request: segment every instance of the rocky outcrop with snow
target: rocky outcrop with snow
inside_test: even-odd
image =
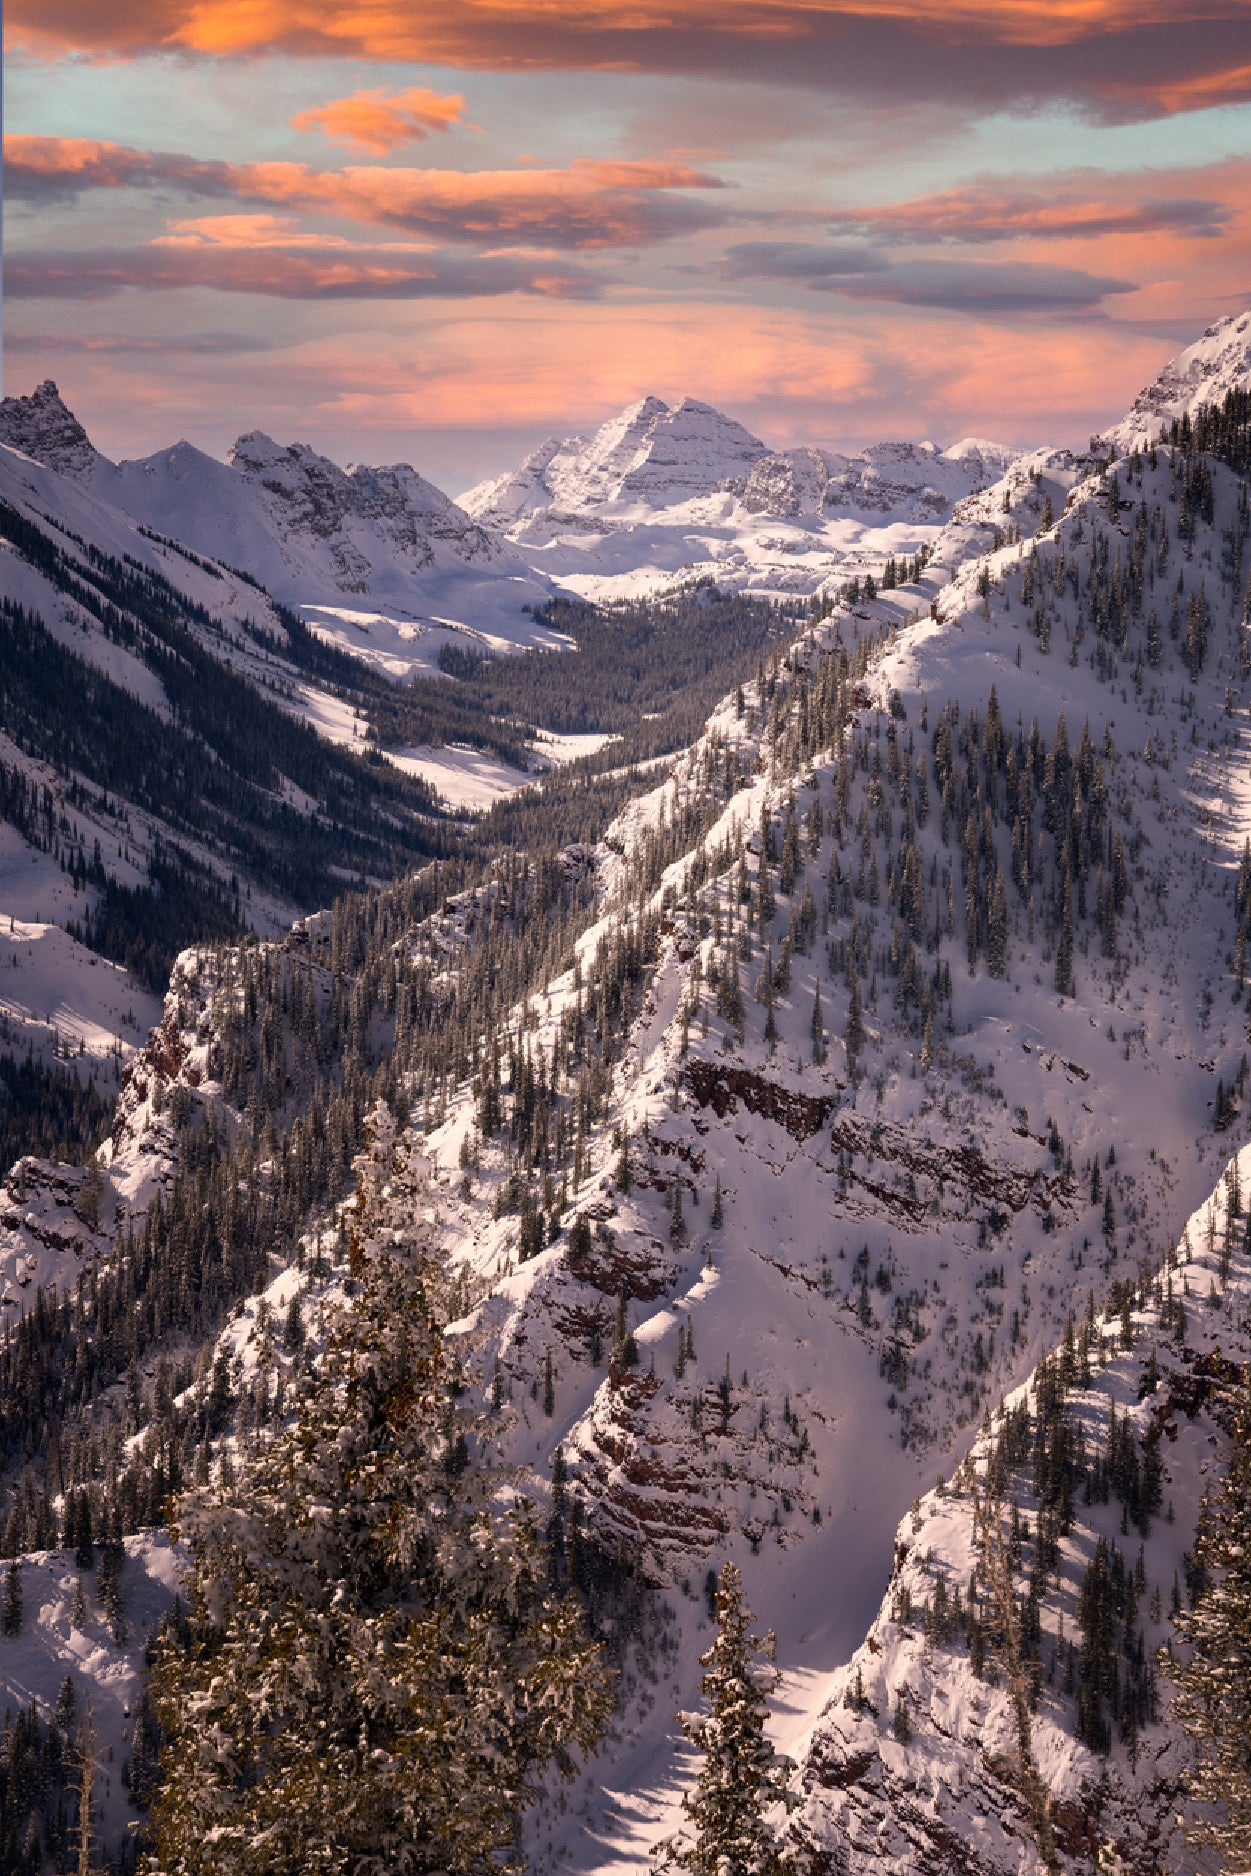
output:
[[[56,382],[44,380],[30,395],[5,397],[0,404],[0,442],[44,465],[81,480],[89,480],[106,462],[92,444],[84,428],[62,400]]]
[[[1126,417],[1097,439],[1121,454],[1156,440],[1162,428],[1173,419],[1194,413],[1205,404],[1220,404],[1230,390],[1251,390],[1251,310],[1225,317],[1207,328],[1202,337],[1168,361],[1156,379],[1139,393]]]
[[[94,1260],[111,1254],[120,1233],[140,1222],[155,1194],[169,1191],[179,1165],[179,1128],[191,1118],[209,1116],[218,1133],[232,1135],[240,1118],[223,1100],[220,1082],[220,1041],[213,1027],[214,1000],[220,986],[215,955],[189,950],[177,960],[160,1020],[131,1058],[121,1084],[109,1136],[89,1167],[71,1166],[27,1156],[15,1163],[0,1186],[0,1312],[28,1308],[37,1290],[72,1294],[79,1276]]]
[[[966,440],[943,452],[933,443],[887,442],[851,458],[809,446],[767,456],[756,462],[743,492],[743,505],[749,512],[777,516],[825,513],[927,523],[948,520],[957,501],[1000,479],[1021,453],[1002,445]]]

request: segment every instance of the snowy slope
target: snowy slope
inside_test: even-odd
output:
[[[1126,417],[1099,439],[1120,454],[1156,440],[1163,426],[1174,418],[1194,413],[1204,404],[1219,404],[1230,390],[1251,390],[1251,310],[1226,317],[1207,328],[1202,336],[1166,364],[1155,381],[1140,392]]]
[[[300,864],[295,837],[311,822],[323,833],[340,815],[321,782],[378,795],[371,771],[363,766],[359,701],[332,671],[333,689],[289,632],[282,613],[251,579],[140,523],[97,492],[111,475],[80,474],[87,445],[73,438],[49,454],[78,464],[69,474],[0,443],[0,596],[26,619],[40,651],[19,658],[0,740],[0,770],[7,790],[25,791],[25,804],[9,803],[0,833],[0,914],[38,925],[85,925],[99,908],[105,882],[129,892],[147,889],[152,867],[173,852],[220,900],[243,893],[248,923],[258,930],[275,930],[305,909],[287,855]],[[82,978],[93,962],[84,951],[66,970],[55,997],[31,977],[0,984],[0,1012],[42,1050],[57,1007],[64,1004],[63,1037],[98,1054],[115,1050],[121,1031],[96,1005],[103,981]],[[400,801],[383,800],[365,838],[378,846],[366,870],[384,865],[389,842],[419,843],[419,814],[431,797],[399,782]],[[267,725],[256,741],[284,754],[277,771],[234,734],[246,714]],[[325,760],[291,721],[309,723],[353,754]],[[64,657],[59,684],[41,691],[38,674],[57,649]],[[72,421],[45,399],[39,414],[55,437]],[[200,674],[194,687],[180,688],[181,673],[195,660]],[[33,411],[14,399],[28,443]],[[141,707],[123,730],[124,698]],[[204,769],[206,742],[215,761]]]
[[[84,1205],[85,1169],[27,1156],[9,1169],[0,1188],[0,1311],[15,1313],[29,1306],[40,1288],[50,1295],[71,1292],[92,1260],[111,1255],[120,1232],[140,1221],[155,1193],[168,1190],[178,1169],[177,1123],[209,1116],[218,1132],[229,1138],[241,1123],[224,1099],[220,1079],[220,1049],[213,1026],[213,1000],[224,965],[213,954],[188,951],[178,959],[164,1004],[135,990],[123,973],[86,953],[64,970],[63,997],[74,999],[78,978],[109,973],[132,993],[122,1024],[131,1039],[124,1053],[110,1135],[96,1155],[100,1172],[90,1207]],[[43,935],[19,928],[19,943]],[[145,1036],[135,1032],[140,1016],[151,1024]],[[64,933],[54,932],[54,940],[69,944]]]
[[[751,512],[781,516],[827,512],[843,515],[931,523],[948,519],[955,503],[978,488],[1000,481],[1021,453],[996,444],[967,439],[942,452],[933,443],[884,442],[852,458],[808,447],[766,456],[756,463],[743,493],[743,506]]]
[[[259,431],[240,437],[225,464],[183,441],[142,460],[114,463],[95,450],[49,380],[28,397],[7,398],[0,407],[0,441],[84,484],[101,502],[227,566],[240,568],[284,603],[306,610],[326,635],[348,647],[398,659],[398,676],[434,666],[439,646],[453,631],[485,636],[491,650],[547,641],[522,608],[543,603],[548,591],[517,555],[474,523],[454,503],[407,465],[341,468],[303,444],[280,445]],[[351,629],[353,613],[370,618],[363,646]]]
[[[1112,1393],[1142,1436],[1160,1406],[1175,1517],[1144,1538],[1148,1598],[1188,1546],[1199,1475],[1220,1453],[1219,1419],[1206,1420],[1212,1345],[1244,1347],[1250,1279],[1240,1251],[1222,1299],[1218,1255],[1237,1205],[1223,1171],[1247,1124],[1245,843],[1251,835],[1251,648],[1243,603],[1251,522],[1240,480],[1221,464],[1140,459],[1115,469],[1046,450],[1012,462],[989,487],[993,450],[968,446],[970,488],[928,534],[934,557],[918,582],[852,601],[843,578],[814,572],[834,609],[742,691],[592,849],[570,849],[563,864],[597,881],[598,915],[567,967],[483,1043],[473,1079],[423,1094],[446,1246],[483,1299],[467,1327],[507,1406],[505,1443],[533,1498],[547,1500],[559,1448],[570,1498],[607,1552],[633,1560],[663,1606],[664,1646],[630,1656],[622,1713],[587,1777],[543,1806],[529,1833],[534,1868],[626,1873],[649,1868],[648,1846],[673,1827],[687,1766],[672,1715],[695,1703],[708,1571],[733,1556],[759,1621],[780,1639],[776,1737],[802,1760],[803,1828],[829,1869],[1026,1869],[1031,1861],[1006,1780],[1004,1697],[971,1674],[959,1632],[926,1635],[920,1612],[944,1563],[963,1588],[970,1566],[967,1500],[945,1486],[998,1408],[1060,1343],[1068,1313],[1087,1309],[1135,1346],[1102,1349],[1072,1408],[1097,1429]],[[1061,1684],[1043,1694],[1038,1753],[1063,1809],[1064,1855],[1088,1867],[1101,1832],[1153,1870],[1176,1756],[1166,1725],[1143,1731],[1140,1768],[1074,1747]],[[196,962],[128,1085],[108,1159],[111,1189],[137,1207],[161,1174],[170,1097],[220,1102],[211,1017],[228,954]],[[451,899],[398,942],[435,999],[513,881]],[[529,1175],[507,1110],[522,1091],[550,1103],[578,1150]],[[1118,1536],[1119,1506],[1077,1519],[1058,1598],[1047,1604],[1043,1666],[1095,1531]],[[484,1138],[476,1125],[487,1049],[499,1047],[505,1121]],[[1151,1287],[1177,1239],[1188,1332]],[[604,1075],[586,1038],[608,1032],[620,997],[626,1035]],[[985,903],[1003,880],[1002,959],[992,969]],[[916,1733],[901,1745],[889,1724],[898,1686],[907,1684]],[[520,1261],[525,1205],[542,1208],[545,1248]],[[613,475],[634,474],[640,445],[625,423]],[[857,1666],[876,1715],[842,1705]],[[1137,1397],[1142,1366],[1154,1344],[1161,1391]],[[742,497],[727,489],[684,504],[730,512]],[[798,464],[807,502],[830,462]],[[766,851],[774,909],[755,913]],[[865,1035],[849,1046],[854,981]],[[892,522],[894,552],[924,524]]]
[[[178,1586],[178,1559],[164,1533],[144,1533],[125,1538],[119,1580],[126,1621],[119,1640],[103,1614],[98,1594],[99,1561],[92,1571],[78,1572],[71,1551],[40,1551],[21,1557],[18,1568],[23,1617],[21,1633],[0,1638],[0,1711],[6,1719],[33,1706],[45,1723],[56,1708],[67,1675],[76,1693],[75,1744],[84,1713],[83,1696],[90,1698],[97,1750],[97,1768],[93,1790],[93,1822],[98,1838],[114,1856],[120,1850],[135,1813],[123,1782],[144,1674],[144,1654],[149,1635],[169,1612]],[[82,1580],[85,1608],[81,1621],[74,1621],[76,1591]]]

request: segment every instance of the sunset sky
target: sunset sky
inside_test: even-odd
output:
[[[1074,442],[1117,417],[1161,362],[1215,318],[1251,303],[1251,0],[664,0],[8,0],[5,25],[5,391],[23,391],[50,375],[108,454],[136,456],[185,436],[220,455],[245,428],[310,442],[340,460],[411,461],[450,491],[507,466],[546,435],[588,428],[644,393],[713,401],[778,446],[807,440],[840,447],[890,436]]]

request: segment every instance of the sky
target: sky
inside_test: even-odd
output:
[[[9,0],[5,12],[5,392],[23,392],[50,376],[106,454],[133,458],[186,437],[219,456],[248,429],[310,443],[339,461],[411,462],[451,493],[510,467],[546,436],[586,431],[644,394],[711,401],[777,448],[810,441],[842,449],[890,437],[1077,443],[1117,419],[1162,363],[1214,320],[1251,304],[1251,0],[513,0]]]

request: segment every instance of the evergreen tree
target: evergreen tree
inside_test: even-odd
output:
[[[824,1020],[820,992],[819,980],[815,985],[811,1021],[812,1060],[818,1066],[825,1058],[824,1036]]]
[[[91,1569],[95,1562],[92,1512],[90,1495],[82,1490],[71,1503],[70,1517],[73,1521],[71,1525],[74,1560],[80,1570]]]
[[[669,1233],[671,1243],[676,1246],[685,1240],[686,1232],[682,1202],[680,1177],[675,1173],[672,1186]]]
[[[1061,927],[1055,955],[1055,987],[1061,995],[1075,995],[1073,966],[1074,946],[1074,934],[1071,877],[1066,863],[1063,876]]]
[[[991,976],[1000,978],[1006,975],[1008,958],[1008,909],[1005,884],[1001,870],[996,869],[990,904],[987,950],[988,969]]]
[[[498,1868],[541,1767],[567,1771],[601,1733],[610,1705],[609,1682],[573,1602],[552,1590],[543,1538],[530,1507],[505,1495],[483,1452],[486,1422],[469,1415],[467,1377],[442,1335],[449,1285],[434,1251],[434,1224],[422,1175],[397,1147],[391,1117],[381,1103],[372,1116],[348,1240],[357,1295],[338,1320],[290,1427],[258,1446],[233,1488],[197,1489],[179,1507],[178,1525],[193,1555],[191,1606],[181,1632],[167,1626],[158,1644],[151,1692],[164,1739],[151,1822],[155,1860],[165,1876],[346,1870],[465,1876]]]
[[[844,1031],[844,1040],[847,1056],[849,1073],[855,1074],[859,1055],[864,1045],[865,1039],[858,977],[853,969],[851,976],[849,1006]]]
[[[1164,1665],[1178,1685],[1171,1712],[1195,1745],[1195,1761],[1185,1781],[1196,1808],[1185,1821],[1186,1835],[1193,1847],[1214,1849],[1227,1869],[1251,1865],[1251,1366],[1245,1372],[1234,1424],[1229,1467],[1214,1498],[1207,1503],[1195,1553],[1207,1584],[1192,1610],[1175,1615],[1176,1625],[1190,1652],[1186,1663],[1164,1656]]]
[[[283,1337],[283,1346],[289,1353],[296,1353],[302,1348],[305,1337],[301,1298],[301,1294],[298,1290],[292,1293],[284,1324]]]
[[[804,1866],[797,1853],[785,1849],[764,1813],[780,1805],[789,1810],[797,1802],[786,1790],[792,1762],[777,1754],[765,1736],[766,1696],[777,1682],[772,1670],[756,1667],[754,1658],[772,1659],[773,1636],[760,1640],[749,1633],[751,1614],[743,1602],[740,1573],[727,1561],[718,1580],[716,1598],[717,1637],[703,1657],[702,1690],[709,1707],[708,1715],[680,1715],[682,1730],[704,1755],[695,1790],[683,1796],[683,1808],[694,1828],[694,1838],[685,1833],[653,1846],[661,1869],[686,1870],[693,1876],[796,1876]]]
[[[15,1556],[9,1563],[4,1590],[2,1618],[0,1622],[5,1636],[14,1637],[20,1635],[22,1626],[22,1594],[19,1562]]]

